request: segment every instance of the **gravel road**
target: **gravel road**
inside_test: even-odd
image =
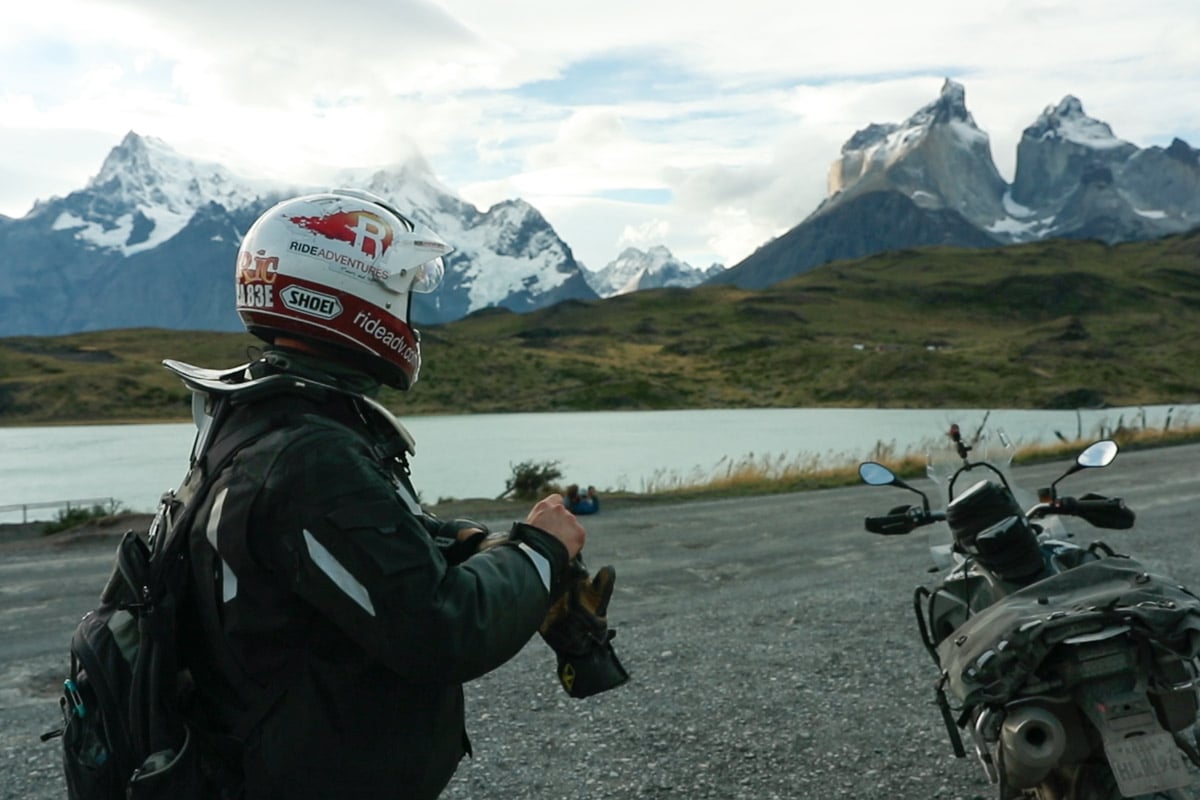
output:
[[[913,586],[932,582],[924,536],[881,538],[862,532],[861,518],[910,500],[900,489],[859,487],[807,493],[681,504],[613,507],[587,519],[589,565],[614,564],[619,578],[609,620],[619,633],[614,643],[632,677],[629,684],[601,696],[573,701],[556,685],[553,655],[537,638],[509,664],[467,687],[468,727],[476,755],[462,764],[444,796],[447,800],[646,798],[747,798],[885,798],[923,800],[995,796],[974,759],[954,760],[933,701],[934,665],[918,642],[910,608]],[[65,647],[75,621],[93,602],[109,566],[114,539],[108,535],[64,545],[0,540],[0,800],[63,798],[57,744],[40,744],[37,734],[57,723],[56,687],[65,668]],[[1071,476],[1060,489],[1122,495],[1139,514],[1135,532],[1106,532],[1104,539],[1193,587],[1200,586],[1195,517],[1200,501],[1200,445],[1122,454],[1110,469]],[[1018,480],[1029,489],[1058,476],[1058,464],[1019,469]]]

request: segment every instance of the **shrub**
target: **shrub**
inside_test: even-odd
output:
[[[121,504],[116,501],[112,501],[105,505],[94,505],[89,508],[82,507],[66,508],[59,511],[54,521],[46,523],[42,529],[42,534],[46,535],[65,531],[96,519],[112,516],[120,511]]]
[[[526,461],[511,466],[513,475],[506,481],[506,489],[498,498],[503,498],[510,495],[518,500],[535,500],[552,489],[553,482],[562,477],[558,461],[542,462]]]

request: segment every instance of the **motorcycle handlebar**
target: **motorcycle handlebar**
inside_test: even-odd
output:
[[[910,533],[918,527],[945,519],[945,514],[941,512],[927,512],[920,509],[912,509],[905,512],[866,517],[864,523],[867,531],[881,535],[904,535]]]
[[[1048,503],[1041,503],[1028,510],[1027,515],[1031,520],[1053,515],[1078,516],[1098,528],[1113,529],[1127,529],[1133,527],[1136,517],[1135,513],[1127,507],[1121,498],[1110,498],[1090,493],[1079,498],[1069,497],[1058,498]],[[865,529],[869,532],[886,536],[905,535],[922,526],[947,519],[943,511],[928,511],[918,508],[908,508],[884,515],[866,517],[864,521]]]
[[[1054,515],[1064,515],[1080,517],[1095,527],[1109,529],[1128,529],[1134,525],[1136,515],[1119,497],[1110,498],[1090,493],[1079,498],[1063,497],[1048,503],[1039,504],[1028,515],[1032,518]]]

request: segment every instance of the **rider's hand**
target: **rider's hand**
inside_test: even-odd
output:
[[[573,559],[583,547],[586,537],[586,532],[575,516],[565,507],[563,497],[558,494],[551,494],[534,505],[525,519],[525,523],[545,531],[562,543],[567,550],[569,558]]]

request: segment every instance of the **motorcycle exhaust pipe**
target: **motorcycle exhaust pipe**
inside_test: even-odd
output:
[[[1003,750],[1003,765],[1008,784],[1014,788],[1024,789],[1031,788],[1042,782],[1049,771],[1063,756],[1067,742],[1066,733],[1062,723],[1055,714],[1040,706],[1024,706],[1014,710],[1006,716],[1000,730],[1000,745]]]

